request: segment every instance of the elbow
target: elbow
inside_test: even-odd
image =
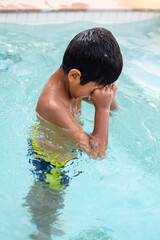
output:
[[[106,141],[101,140],[103,139],[98,139],[90,135],[87,135],[87,138],[89,139],[84,139],[87,141],[84,141],[84,140],[77,143],[76,142],[76,146],[89,155],[89,157],[93,158],[94,160],[99,159],[104,159],[106,150],[107,150],[108,140]]]
[[[105,142],[101,142],[101,141],[95,143],[95,142],[90,141],[91,157],[94,159],[99,159],[97,158],[102,159],[104,159],[106,150],[107,150],[108,142],[109,141]]]

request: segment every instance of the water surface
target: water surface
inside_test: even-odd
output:
[[[45,83],[52,73],[60,66],[65,48],[74,35],[85,29],[100,26],[94,23],[86,22],[77,22],[68,24],[54,25],[28,26],[12,24],[0,24],[0,137],[1,182],[0,201],[0,239],[15,240],[21,239],[26,240],[33,239],[46,240],[50,239],[73,240],[92,240],[96,239],[105,240],[159,240],[160,232],[160,141],[160,72],[159,68],[160,58],[160,17],[146,21],[135,23],[108,25],[100,25],[111,30],[119,42],[124,59],[124,67],[123,72],[119,79],[119,89],[117,95],[117,100],[120,108],[118,112],[112,114],[110,118],[109,135],[109,144],[105,159],[101,161],[92,160],[84,153],[78,153],[78,159],[66,163],[65,170],[69,179],[68,185],[62,192],[51,189],[44,183],[36,179],[32,173],[28,154],[28,145],[29,131],[36,121],[35,108],[38,97]],[[93,129],[94,107],[83,102],[82,116],[85,131],[91,133]]]

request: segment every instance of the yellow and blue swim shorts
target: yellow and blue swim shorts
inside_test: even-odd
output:
[[[28,156],[30,156],[29,162],[32,163],[32,167],[31,171],[40,181],[44,181],[49,184],[49,187],[60,191],[66,188],[69,184],[69,178],[66,173],[64,169],[65,164],[69,161],[75,159],[75,157],[63,161],[63,162],[59,163],[58,159],[63,157],[62,156],[57,154],[52,153],[48,151],[42,149],[37,141],[34,136],[35,136],[37,130],[37,126],[35,125],[36,126],[32,127],[32,132],[30,137],[28,141]]]

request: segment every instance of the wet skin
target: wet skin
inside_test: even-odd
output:
[[[67,134],[73,143],[79,148],[83,150],[88,154],[94,158],[103,157],[107,148],[108,142],[108,137],[109,115],[110,109],[113,110],[119,109],[118,108],[115,98],[117,90],[117,83],[112,84],[105,87],[97,86],[95,82],[90,82],[84,85],[80,85],[80,80],[81,74],[79,70],[75,69],[70,70],[67,76],[60,67],[49,79],[44,87],[37,104],[36,111],[40,117],[53,124],[61,128],[66,130]],[[77,122],[74,117],[81,109],[81,104],[82,100],[86,100],[89,96],[91,98],[90,102],[94,105],[95,109],[94,129],[91,135],[87,134]]]

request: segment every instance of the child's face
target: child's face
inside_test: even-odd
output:
[[[95,89],[99,88],[103,88],[100,86],[96,85],[96,83],[94,82],[90,82],[84,85],[81,85],[80,82],[80,78],[81,74],[77,69],[73,69],[72,71],[71,69],[71,73],[69,73],[68,77],[69,83],[69,87],[70,93],[72,97],[77,99],[78,98],[83,98],[91,96],[91,95]]]
[[[100,88],[100,86],[97,86],[95,82],[90,82],[84,85],[82,85],[79,83],[72,88],[70,90],[71,96],[77,99],[78,98],[83,98],[91,96],[91,95],[95,89]]]
[[[91,96],[91,95],[95,89],[100,88],[100,86],[97,86],[95,82],[90,82],[84,85],[80,85],[78,90],[78,94],[81,95],[82,99],[83,97],[87,97]]]

